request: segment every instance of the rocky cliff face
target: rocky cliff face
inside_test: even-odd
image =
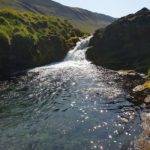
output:
[[[134,14],[131,14],[125,17],[119,19],[104,29],[103,30],[101,29],[96,31],[93,38],[91,39],[90,44],[91,48],[87,51],[87,58],[97,65],[100,65],[108,68],[117,70],[122,69],[133,69],[140,72],[144,72],[147,73],[147,72],[150,67],[150,12],[148,9],[144,8],[143,9]]]

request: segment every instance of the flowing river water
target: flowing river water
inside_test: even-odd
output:
[[[95,66],[85,59],[85,54],[90,37],[79,41],[75,48],[69,52],[64,61],[57,63],[29,70],[26,76],[20,77],[14,81],[4,84],[4,88],[0,92],[0,149],[3,150],[91,150],[89,149],[119,150],[134,149],[134,140],[138,137],[141,132],[140,108],[127,101],[126,94],[118,82],[120,77],[115,71],[108,70]]]

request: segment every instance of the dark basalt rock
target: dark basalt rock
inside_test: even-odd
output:
[[[110,69],[118,70],[123,69],[127,70],[132,69],[141,72],[147,73],[147,72],[150,67],[150,12],[147,8],[143,8],[143,9],[134,14],[131,14],[125,17],[119,19],[104,29],[102,30],[100,29],[96,31],[93,37],[90,42],[90,47],[87,51],[87,58],[94,63],[94,64],[103,66]]]

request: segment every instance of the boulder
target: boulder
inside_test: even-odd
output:
[[[110,69],[117,70],[123,69],[124,70],[135,70],[139,72],[147,73],[147,72],[150,67],[150,12],[148,9],[144,8],[143,9],[134,14],[129,15],[119,19],[104,29],[100,29],[95,32],[94,35],[89,44],[90,48],[88,49],[86,54],[88,59],[94,63],[94,64],[102,66]]]

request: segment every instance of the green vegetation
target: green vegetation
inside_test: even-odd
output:
[[[72,25],[67,21],[65,20],[63,21],[55,17],[50,16],[45,16],[28,12],[21,12],[11,9],[3,9],[1,10],[0,11],[0,31],[4,32],[8,35],[10,39],[14,36],[12,35],[18,34],[18,33],[23,36],[27,36],[31,38],[31,37],[37,40],[42,36],[56,35],[61,36],[61,38],[65,40],[69,40],[69,38],[83,35],[78,29],[74,29]]]
[[[51,15],[55,16],[69,20],[74,27],[79,29],[84,32],[88,33],[92,33],[97,29],[103,27],[105,27],[115,20],[115,19],[109,16],[88,11],[83,9],[77,8],[73,8],[59,4],[54,1],[48,0],[0,0],[0,8],[10,7],[13,8],[17,9],[20,11],[26,11],[26,10],[36,13],[34,12],[46,15]]]
[[[0,72],[2,72],[1,76],[5,75],[5,76],[14,71],[45,64],[63,59],[69,49],[74,46],[79,37],[85,35],[77,29],[73,28],[73,26],[66,20],[63,21],[55,17],[50,16],[46,16],[29,12],[20,12],[13,9],[1,9],[0,12]]]

